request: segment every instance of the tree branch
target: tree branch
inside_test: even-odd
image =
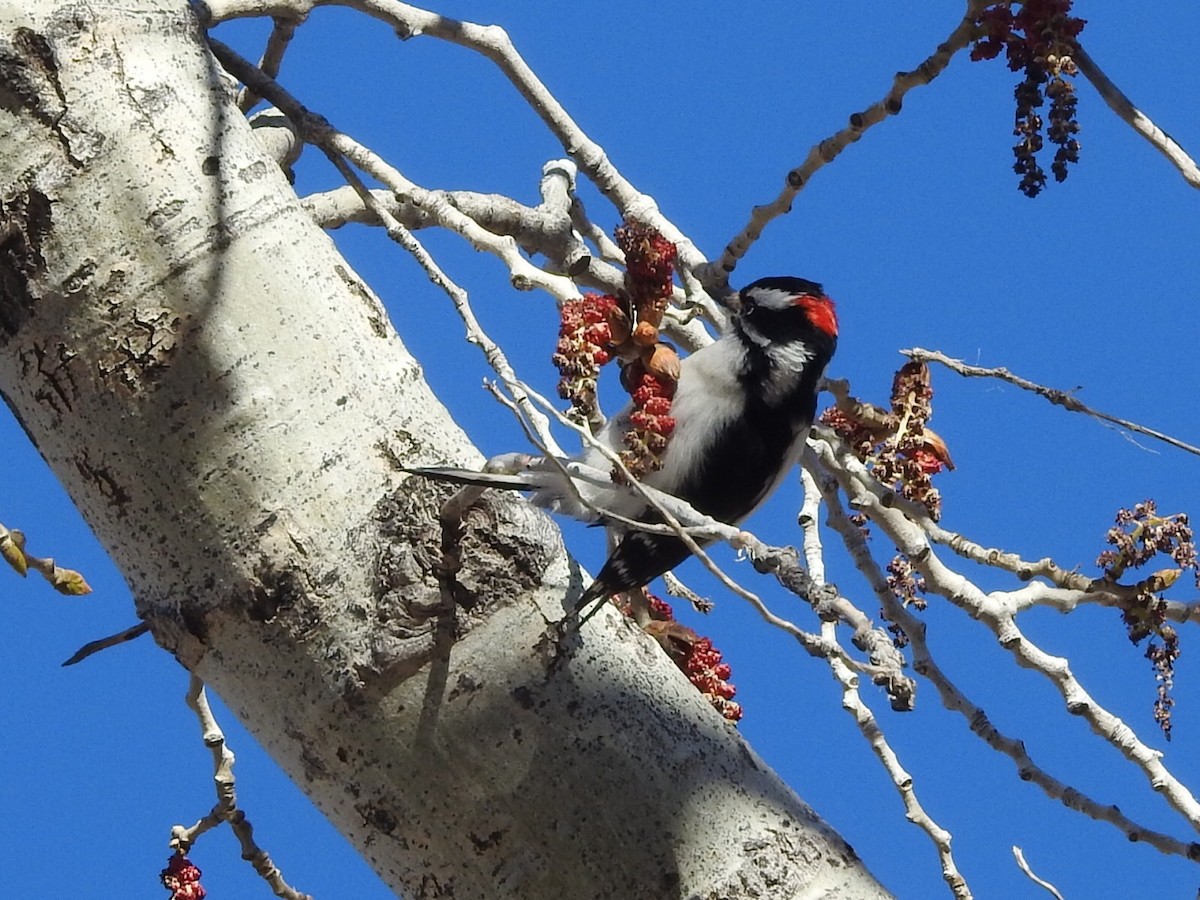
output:
[[[343,157],[396,193],[425,208],[438,224],[461,235],[477,248],[496,255],[509,267],[512,285],[521,291],[539,287],[561,301],[576,298],[580,294],[569,279],[545,272],[528,262],[521,254],[515,239],[490,233],[446,202],[443,195],[426,189],[410,181],[398,170],[369,149],[333,127],[325,118],[310,111],[272,78],[267,76],[222,42],[210,37],[209,44],[214,54],[226,70],[267,99],[294,122],[307,141],[321,148],[334,164],[341,169],[338,158]],[[369,192],[362,200],[370,206]],[[381,208],[376,206],[374,210],[379,217]]]
[[[965,377],[993,377],[1039,395],[1052,403],[1155,439],[1187,452],[1200,455],[1200,448],[1144,426],[1093,409],[1082,403],[1069,392],[1043,386],[1014,375],[1005,367],[987,368],[970,365],[936,351],[930,351],[920,348],[912,348],[899,351],[914,361],[939,363]]]
[[[914,670],[935,686],[944,707],[961,715],[968,724],[970,731],[994,750],[1010,758],[1016,767],[1019,779],[1036,785],[1050,798],[1095,820],[1108,822],[1120,830],[1131,841],[1144,842],[1165,854],[1176,855],[1195,861],[1200,860],[1200,843],[1184,842],[1131,820],[1116,805],[1103,805],[1076,788],[1055,778],[1038,765],[1029,754],[1024,741],[1001,732],[991,721],[985,710],[968,697],[937,664],[928,645],[925,623],[899,602],[870,552],[862,532],[847,516],[839,498],[837,482],[814,457],[805,462],[819,468],[816,481],[826,505],[828,523],[841,537],[852,559],[885,608],[887,617],[901,628],[911,647]]]
[[[288,17],[276,17],[262,57],[257,67],[271,78],[277,78],[285,54],[301,20]],[[244,88],[239,94],[237,105],[244,114],[255,106],[259,99],[258,95],[248,88]]]
[[[486,26],[454,19],[395,0],[268,0],[262,3],[251,0],[208,0],[202,4],[202,21],[207,26],[232,18],[267,14],[302,20],[316,6],[332,5],[353,8],[388,23],[402,40],[425,36],[437,38],[475,51],[495,63],[560,143],[565,151],[579,168],[614,205],[623,218],[651,225],[677,246],[680,264],[690,269],[703,265],[705,259],[693,242],[662,214],[653,198],[637,190],[615,167],[602,148],[585,133],[526,63],[505,31],[500,26]]]
[[[874,714],[858,693],[858,679],[839,659],[829,659],[831,672],[842,687],[842,707],[852,714],[860,731],[883,766],[902,799],[908,820],[923,830],[932,841],[939,856],[944,878],[956,898],[968,900],[972,895],[965,880],[957,868],[951,852],[951,835],[934,821],[924,809],[916,795],[913,778],[901,765],[898,757],[888,742]],[[824,582],[824,559],[817,522],[822,494],[812,474],[805,467],[801,470],[805,497],[799,519],[804,533],[804,558],[815,582]],[[821,627],[827,639],[835,640],[835,622],[826,620]],[[888,645],[893,654],[900,656],[889,640]]]
[[[782,191],[774,200],[764,205],[754,207],[749,221],[727,245],[721,256],[698,274],[709,284],[724,284],[736,266],[773,220],[791,211],[794,199],[818,170],[835,159],[844,150],[862,137],[866,130],[899,113],[905,96],[913,88],[931,83],[946,67],[954,55],[968,45],[977,33],[976,18],[987,4],[986,0],[969,0],[963,18],[936,51],[911,71],[897,73],[887,95],[863,111],[851,115],[848,126],[813,146],[802,163],[787,173]]]
[[[62,667],[72,666],[103,650],[135,639],[149,632],[149,624],[142,622],[109,636],[92,641],[84,645],[69,658],[62,663]]]
[[[823,440],[815,443],[822,463],[834,473],[854,508],[864,511],[880,527],[926,579],[928,590],[942,596],[987,626],[1018,665],[1039,672],[1058,688],[1068,712],[1082,717],[1096,733],[1141,770],[1150,783],[1191,826],[1200,831],[1200,804],[1187,788],[1162,764],[1162,753],[1143,743],[1132,729],[1093,698],[1071,672],[1068,660],[1047,653],[1025,636],[1017,625],[1008,596],[1001,592],[987,593],[940,561],[923,529],[897,508],[881,502],[877,483],[851,474],[850,450],[842,445],[837,448]]]
[[[235,756],[226,744],[224,735],[212,712],[201,680],[193,674],[190,678],[186,701],[200,722],[204,742],[212,754],[214,769],[213,779],[217,795],[217,803],[210,812],[190,828],[177,825],[172,828],[171,848],[185,856],[200,835],[223,822],[228,822],[240,844],[243,858],[252,864],[256,871],[269,885],[276,896],[290,900],[314,900],[311,896],[298,891],[288,885],[266,851],[259,847],[254,839],[252,825],[237,804],[236,781],[233,771]]]
[[[1082,46],[1077,46],[1072,57],[1079,70],[1094,86],[1111,109],[1157,150],[1166,157],[1192,187],[1200,189],[1200,167],[1172,137],[1160,128],[1135,105],[1104,73]]]
[[[31,568],[43,576],[58,593],[75,596],[91,593],[91,588],[81,573],[59,566],[52,557],[43,558],[32,555],[25,551],[25,536],[20,530],[7,528],[0,523],[0,556],[23,578]]]
[[[1014,845],[1012,851],[1020,869],[1029,879],[1052,895],[1057,900],[1064,900],[1062,894],[1049,882],[1042,879],[1036,875],[1026,861],[1021,848]]]

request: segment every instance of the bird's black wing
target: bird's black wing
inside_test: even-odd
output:
[[[580,609],[599,598],[640,587],[680,564],[689,556],[690,551],[678,536],[638,531],[633,531],[626,534],[577,603]]]

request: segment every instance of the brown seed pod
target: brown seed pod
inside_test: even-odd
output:
[[[644,355],[646,371],[662,380],[674,383],[678,381],[680,374],[680,360],[674,348],[667,344],[659,342],[648,353]]]
[[[955,468],[945,441],[935,432],[927,426],[923,430],[923,448],[932,453],[949,471]]]
[[[649,322],[639,321],[633,331],[632,338],[635,344],[642,347],[651,347],[658,342],[658,328]]]

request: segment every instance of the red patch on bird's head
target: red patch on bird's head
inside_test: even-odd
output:
[[[802,309],[813,326],[832,338],[837,338],[839,331],[838,322],[834,302],[826,296],[801,295],[793,302]]]

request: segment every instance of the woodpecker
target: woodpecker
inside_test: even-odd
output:
[[[797,462],[814,419],[819,381],[837,346],[838,326],[835,307],[820,284],[796,277],[769,277],[755,281],[723,302],[731,314],[721,338],[684,359],[670,412],[676,424],[658,469],[642,478],[643,483],[689,502],[697,511],[727,524],[738,524],[761,504]],[[643,586],[686,560],[690,551],[678,536],[633,530],[626,532],[576,606],[579,611],[596,600]],[[534,504],[585,519],[589,514],[565,488],[558,470],[537,459],[524,474],[500,475],[441,468],[409,470],[436,479],[503,488],[531,490]],[[594,503],[629,519],[651,523],[661,521],[655,511],[633,494],[581,484],[580,491]],[[619,452],[632,409],[627,408],[608,421],[597,437],[599,442]],[[608,470],[609,462],[593,447],[578,460],[600,471]]]

